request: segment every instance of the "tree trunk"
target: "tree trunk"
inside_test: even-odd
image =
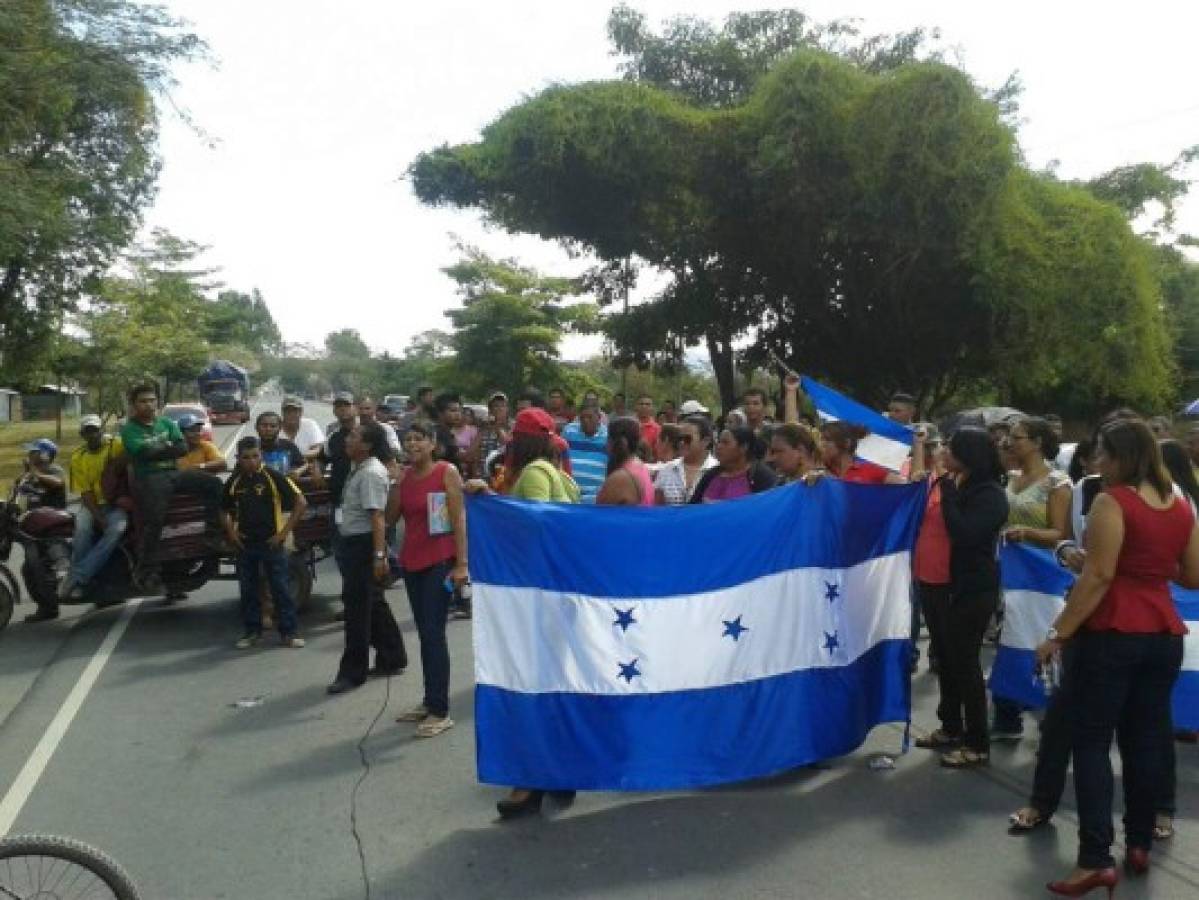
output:
[[[717,380],[723,413],[727,413],[736,406],[736,389],[734,359],[731,340],[709,332],[705,337],[714,374]]]

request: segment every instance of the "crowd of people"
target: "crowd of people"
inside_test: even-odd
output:
[[[143,384],[130,393],[130,416],[118,437],[106,436],[94,415],[81,420],[82,445],[71,455],[69,481],[81,500],[71,566],[59,593],[64,597],[83,591],[128,525],[127,506],[108,502],[100,483],[112,455],[125,453],[133,468],[130,492],[144,520],[137,576],[148,592],[159,588],[155,554],[166,499],[176,490],[199,494],[239,562],[244,649],[260,642],[264,628],[259,581],[265,576],[283,646],[303,647],[286,578],[286,545],[306,506],[295,480],[304,476],[329,489],[335,510],[333,547],[343,583],[344,651],[329,693],[339,694],[407,667],[407,651],[384,591],[399,576],[404,583],[420,643],[423,701],[400,716],[421,738],[435,737],[453,726],[449,707],[450,657],[445,631],[449,617],[470,618],[465,494],[494,492],[530,501],[645,506],[725,502],[782,486],[828,478],[868,484],[925,483],[926,508],[913,553],[913,673],[919,668],[915,641],[923,620],[929,634],[929,668],[937,674],[939,727],[916,742],[939,753],[942,766],[958,769],[988,765],[991,742],[1021,740],[1026,710],[1008,700],[988,697],[980,654],[985,641],[1004,626],[997,546],[1003,541],[1046,548],[1079,577],[1064,610],[1036,653],[1046,672],[1061,670],[1042,726],[1036,780],[1030,803],[1010,816],[1013,832],[1033,831],[1053,817],[1073,758],[1081,823],[1078,869],[1049,889],[1065,896],[1114,885],[1110,739],[1117,737],[1125,772],[1126,871],[1146,872],[1152,843],[1173,835],[1175,735],[1170,719],[1170,690],[1181,666],[1183,626],[1169,594],[1170,582],[1199,588],[1199,539],[1194,526],[1199,500],[1199,427],[1179,443],[1169,421],[1146,421],[1127,409],[1111,414],[1062,461],[1060,418],[1020,416],[943,435],[932,422],[919,422],[913,397],[895,394],[885,413],[912,430],[912,455],[899,473],[866,461],[857,452],[866,430],[841,420],[818,424],[802,415],[798,378],[786,378],[778,423],[770,418],[767,393],[754,387],[720,420],[695,399],[657,409],[653,397],[636,397],[631,413],[618,393],[606,406],[590,391],[575,405],[564,390],[522,392],[513,406],[503,391],[487,397],[487,416],[476,418],[457,395],[424,388],[394,424],[380,421],[373,398],[338,393],[331,427],[323,431],[292,397],[256,418],[255,433],[237,442],[235,470],[222,482],[225,458],[201,436],[202,422],[186,417],[177,424],[157,413],[157,389]],[[50,441],[30,444],[28,470],[18,489],[34,504],[65,505],[67,479]],[[537,811],[545,792],[520,785],[497,806],[504,819]],[[51,619],[57,610],[41,607],[32,620]]]

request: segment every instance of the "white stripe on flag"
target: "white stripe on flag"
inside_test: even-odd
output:
[[[872,432],[859,441],[856,456],[899,473],[911,454],[911,447],[901,442]],[[822,421],[830,422],[839,421],[837,417],[817,409],[817,414]]]
[[[1182,671],[1199,671],[1199,621],[1185,621],[1189,632],[1184,639],[1184,656],[1182,666]]]
[[[847,569],[804,568],[766,576],[727,589],[660,599],[611,599],[475,582],[475,653],[477,682],[524,693],[564,692],[609,695],[639,694],[720,687],[812,668],[846,666],[883,640],[910,637],[910,554],[903,552],[873,559]],[[630,680],[619,678],[619,666],[637,660],[638,675]],[[632,609],[633,623],[622,629],[618,614]],[[734,640],[726,623],[738,622],[746,629]],[[836,596],[829,600],[830,586],[836,589]]]
[[[1044,640],[1048,630],[1062,610],[1064,603],[1060,596],[1028,590],[1005,590],[1004,595],[1004,619],[1000,641],[1002,645],[1018,649],[1033,650]]]

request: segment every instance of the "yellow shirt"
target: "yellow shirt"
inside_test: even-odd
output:
[[[190,451],[178,460],[178,468],[183,469],[196,468],[204,464],[222,459],[223,457],[218,448],[212,443],[208,441],[201,441],[198,447]]]
[[[72,452],[69,463],[69,476],[72,493],[81,495],[87,492],[92,492],[98,504],[103,505],[105,501],[101,484],[103,471],[109,459],[123,454],[123,446],[119,437],[106,436],[100,448],[94,452],[84,444],[80,445]]]

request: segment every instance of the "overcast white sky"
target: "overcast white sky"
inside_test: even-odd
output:
[[[426,209],[417,203],[400,176],[416,154],[444,142],[470,141],[503,110],[552,83],[615,77],[603,26],[613,2],[589,0],[445,0],[427,3],[362,0],[167,0],[209,43],[220,65],[184,67],[175,99],[213,139],[211,146],[169,114],[163,121],[161,191],[146,223],[212,247],[206,261],[221,268],[228,287],[262,290],[286,340],[319,343],[331,329],[356,326],[376,350],[401,351],[415,333],[447,325],[443,312],[457,302],[450,283],[438,270],[454,261],[451,232],[498,256],[513,256],[557,274],[579,270],[554,244],[483,229],[476,213]],[[1059,159],[1063,177],[1089,176],[1130,161],[1170,161],[1183,146],[1199,143],[1199,85],[1194,66],[1194,37],[1199,31],[1199,3],[1155,0],[1120,6],[1070,0],[1010,0],[1001,4],[939,0],[851,0],[780,4],[701,0],[646,0],[633,4],[655,20],[684,12],[720,19],[731,10],[795,5],[820,20],[857,15],[868,31],[890,31],[922,25],[940,27],[946,44],[958,49],[970,73],[994,86],[1019,69],[1023,82],[1021,142],[1033,166]],[[1179,229],[1199,234],[1198,196],[1183,209]],[[576,355],[594,345],[574,341],[566,349]]]

